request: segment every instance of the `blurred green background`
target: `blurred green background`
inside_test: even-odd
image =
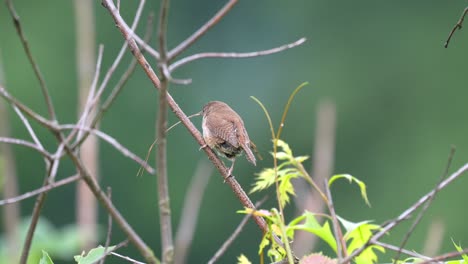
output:
[[[306,37],[308,41],[300,47],[270,56],[248,59],[212,59],[197,61],[174,72],[175,78],[193,78],[193,84],[186,86],[172,85],[169,91],[187,114],[196,113],[208,100],[226,101],[242,116],[250,135],[266,158],[254,167],[241,157],[236,164],[237,180],[248,190],[257,171],[273,165],[268,153],[271,148],[270,133],[264,114],[250,96],[258,97],[269,110],[275,124],[279,122],[283,107],[293,89],[306,80],[310,83],[299,94],[291,107],[282,138],[289,143],[296,155],[312,155],[316,108],[319,100],[330,99],[337,106],[336,154],[335,173],[349,173],[366,182],[372,207],[366,207],[356,187],[344,183],[336,184],[333,192],[338,214],[351,221],[371,219],[379,223],[396,216],[435,186],[444,169],[451,146],[456,146],[457,150],[450,172],[467,162],[468,152],[467,65],[468,29],[457,31],[448,49],[442,46],[466,5],[466,1],[350,1],[300,0],[296,1],[260,0],[256,1],[240,1],[222,21],[182,56],[203,51],[252,51],[271,48]],[[61,123],[73,123],[76,117],[77,85],[75,54],[75,34],[73,5],[71,1],[22,1],[14,1],[33,52],[49,85]],[[101,186],[112,186],[114,204],[147,243],[160,255],[156,184],[153,176],[136,177],[138,166],[105,143],[100,143]],[[100,128],[142,157],[154,139],[157,93],[139,67],[121,95],[103,120]],[[242,207],[216,172],[206,190],[188,263],[205,263],[234,229],[242,217],[234,212]],[[466,177],[462,177],[438,195],[408,244],[407,249],[421,250],[430,222],[441,219],[446,229],[441,252],[454,251],[450,238],[468,247]],[[0,11],[0,49],[9,91],[38,112],[47,114],[38,84],[28,63],[8,13],[2,4]],[[207,158],[183,126],[171,130],[168,138],[169,174],[173,227],[177,228],[184,196],[198,162]],[[169,47],[173,47],[186,38],[216,12],[226,1],[171,1],[168,31]],[[67,186],[50,192],[42,215],[57,227],[73,224],[75,217],[75,186]],[[108,68],[124,41],[106,10],[96,0],[95,11],[98,42],[104,44],[103,70]],[[42,158],[26,148],[14,147],[21,193],[40,187],[44,175]],[[243,253],[255,262],[261,233],[251,222],[219,263],[233,263],[235,257]],[[30,139],[18,118],[10,110],[13,136]],[[138,1],[122,1],[122,16],[130,23]],[[410,225],[406,224],[392,232],[387,241],[398,245]],[[144,23],[150,11],[158,12],[159,1],[148,1],[138,33],[144,32]],[[55,148],[55,140],[42,128],[34,126],[50,150]],[[76,173],[70,162],[64,162],[59,172],[59,179]],[[21,203],[22,217],[30,216],[34,202],[33,198]],[[128,54],[110,84],[116,83],[132,57]],[[121,249],[121,253],[139,257],[133,246]],[[124,238],[119,229],[114,227],[113,237],[116,244]],[[104,211],[100,208],[100,221],[105,231],[107,218]],[[178,120],[170,112],[170,125]],[[258,201],[264,194],[256,194],[251,198]],[[271,198],[265,208],[276,205]],[[200,129],[201,118],[193,119]],[[325,245],[316,251],[327,250]],[[121,263],[114,258],[110,263]]]

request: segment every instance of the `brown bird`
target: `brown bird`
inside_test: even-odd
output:
[[[231,108],[226,103],[219,101],[211,101],[204,106],[202,111],[203,117],[202,124],[203,136],[207,146],[221,154],[233,162],[227,174],[231,176],[235,161],[236,156],[240,155],[245,150],[247,160],[256,166],[256,159],[251,149],[257,150],[255,146],[250,140],[241,117]]]

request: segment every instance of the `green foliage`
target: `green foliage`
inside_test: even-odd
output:
[[[84,255],[85,251],[80,255],[78,255],[74,256],[75,261],[79,264],[91,264],[95,263],[103,257],[106,253],[111,252],[115,249],[115,246],[110,246],[106,248],[101,246],[92,249],[87,253],[89,254]]]
[[[292,220],[289,224],[287,228],[287,232],[288,236],[292,239],[294,238],[294,232],[297,230],[301,230],[309,232],[319,237],[324,241],[337,253],[337,246],[336,241],[332,232],[328,221],[325,221],[322,226],[316,219],[314,214],[306,210],[302,215]],[[303,223],[299,223],[303,221]]]
[[[39,262],[39,264],[53,264],[53,261],[52,260],[46,251],[42,250],[42,256]]]
[[[347,231],[344,236],[344,238],[348,243],[347,249],[347,253],[350,254],[354,251],[367,243],[374,233],[376,231],[380,230],[380,225],[370,224],[370,221],[363,221],[356,223],[348,221],[340,217],[337,217]],[[386,250],[383,247],[374,245],[370,245],[360,254],[355,258],[355,262],[358,264],[373,263],[377,262],[378,258],[375,251],[376,250],[383,252]]]
[[[303,156],[294,157],[292,151],[287,143],[279,139],[275,142],[281,150],[276,153],[276,157],[273,152],[271,155],[281,162],[277,167],[277,174],[279,186],[280,202],[283,207],[290,202],[290,196],[295,194],[291,180],[296,178],[305,176],[299,168],[299,165],[309,157]],[[276,176],[274,168],[264,168],[257,176],[250,193],[260,191],[266,189],[274,184]]]
[[[366,187],[365,183],[356,178],[351,175],[347,174],[338,174],[340,175],[335,175],[331,177],[328,183],[330,188],[336,180],[341,179],[347,179],[350,183],[355,182],[359,186],[361,193],[361,195],[365,201],[368,206],[370,207],[370,203],[367,196]]]
[[[252,264],[245,255],[241,254],[238,258],[237,260],[238,260],[237,264]]]
[[[466,253],[461,255],[463,259],[463,260],[458,261],[457,263],[462,263],[467,264],[468,262],[468,255]],[[452,238],[452,242],[457,251],[461,253],[462,251],[463,253],[463,248],[459,245],[454,242]]]

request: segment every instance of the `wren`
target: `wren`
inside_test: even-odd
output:
[[[207,145],[221,155],[232,161],[232,164],[228,171],[228,175],[232,177],[232,173],[234,166],[235,158],[244,151],[246,154],[246,159],[252,164],[256,165],[256,160],[254,154],[252,153],[252,149],[256,150],[255,145],[250,140],[242,119],[234,110],[225,103],[220,101],[211,101],[204,106],[202,112],[203,118],[202,123],[203,137]]]

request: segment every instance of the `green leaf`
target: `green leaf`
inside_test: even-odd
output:
[[[344,219],[340,217],[338,217],[339,220],[343,225],[347,231],[343,238],[348,242],[350,241],[347,249],[349,254],[364,245],[372,236],[374,232],[381,229],[380,225],[370,224],[370,221],[364,221],[356,223],[351,222]],[[356,257],[355,260],[357,264],[375,263],[378,259],[375,250],[385,252],[384,248],[380,246],[370,245]]]
[[[457,245],[454,241],[452,237],[452,242],[458,252],[461,252],[459,253],[463,252],[463,248],[459,245]],[[462,257],[464,262],[463,263],[468,263],[468,256],[467,254],[463,254],[461,255]],[[461,263],[463,262],[459,262]]]
[[[288,153],[283,152],[279,151],[281,152],[277,152],[276,155],[276,159],[281,160],[287,160],[291,159],[291,155],[286,154]],[[273,151],[271,154],[274,156],[274,155]]]
[[[46,251],[42,250],[42,256],[39,262],[39,264],[53,264],[53,261],[52,260]]]
[[[294,158],[297,163],[301,163],[308,159],[310,157],[308,156],[296,156],[298,157],[294,157]]]
[[[238,260],[237,264],[252,264],[245,255],[241,254],[237,259]]]
[[[335,175],[331,177],[328,184],[329,184],[329,187],[337,180],[342,178],[347,179],[350,183],[355,182],[359,187],[361,192],[361,196],[362,196],[366,203],[369,207],[371,206],[367,196],[366,187],[365,183],[356,178],[351,175],[347,174],[338,174],[340,175]]]
[[[269,234],[265,234],[262,238],[262,239],[259,245],[259,249],[258,254],[261,255],[263,254],[264,250],[270,243],[269,238]]]
[[[254,186],[250,191],[249,193],[251,193],[266,189],[275,183],[275,173],[274,169],[270,168],[266,168],[261,171],[261,172],[257,174],[255,181],[253,185]]]
[[[297,174],[289,174],[282,176],[281,181],[279,185],[280,201],[282,206],[284,207],[290,200],[290,195],[295,195],[294,187],[293,186],[291,182],[291,179],[297,177]]]
[[[85,254],[74,256],[75,261],[79,264],[92,264],[94,263],[103,257],[106,252],[110,252],[114,250],[116,246],[110,246],[106,249],[105,247],[99,246],[98,247],[91,249],[87,255],[83,256]]]
[[[280,147],[285,153],[291,157],[292,157],[292,152],[288,144],[282,140],[280,139],[279,138],[276,142],[278,147]]]
[[[327,220],[323,225],[320,225],[316,219],[314,214],[306,210],[302,215],[295,219],[291,221],[287,227],[286,231],[289,236],[293,237],[293,234],[290,234],[296,230],[301,230],[309,232],[318,236],[324,241],[336,252],[337,250],[337,245],[329,224]],[[298,224],[299,222],[305,220],[303,224]]]

